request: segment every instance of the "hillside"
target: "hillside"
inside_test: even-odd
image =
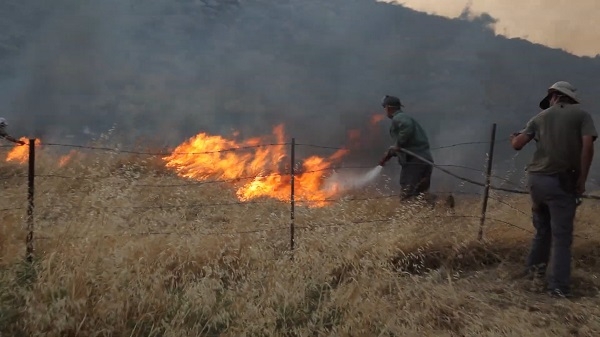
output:
[[[172,146],[201,131],[229,135],[235,128],[245,137],[268,133],[275,124],[284,121],[288,137],[294,136],[301,142],[337,146],[345,144],[348,130],[363,127],[371,114],[380,112],[379,101],[384,94],[400,95],[408,112],[417,116],[431,135],[433,146],[487,139],[491,123],[498,122],[498,139],[504,139],[538,111],[537,104],[547,85],[564,78],[579,87],[587,108],[594,113],[600,106],[592,98],[600,86],[592,80],[600,73],[600,59],[580,58],[522,40],[496,37],[488,27],[494,20],[486,15],[473,20],[452,20],[420,13],[402,7],[368,0],[296,1],[202,1],[180,0],[82,2],[63,0],[44,5],[34,0],[2,2],[0,16],[6,29],[0,30],[0,109],[11,122],[12,132],[57,141],[84,142],[115,125],[126,144],[139,137]],[[361,147],[346,159],[352,164],[374,164],[389,142],[385,122],[380,128],[361,138]],[[436,153],[436,162],[481,167],[486,146],[472,146]],[[502,143],[497,147],[498,171],[503,172],[515,165],[519,171],[528,158],[526,153],[518,156],[516,164],[510,161],[514,153]]]
[[[34,1],[2,2],[0,12],[6,29],[0,31],[1,107],[14,133],[61,140],[72,134],[76,141],[83,141],[109,129],[115,124],[125,140],[144,137],[172,146],[202,130],[225,135],[236,129],[247,135],[267,133],[276,123],[285,122],[289,135],[305,141],[335,146],[344,144],[347,130],[361,127],[372,113],[379,112],[379,99],[386,93],[399,95],[406,104],[407,111],[418,116],[430,133],[434,145],[487,139],[491,122],[498,122],[499,139],[518,128],[537,111],[537,102],[547,86],[559,79],[570,80],[579,87],[590,111],[597,110],[591,94],[598,89],[594,74],[600,73],[600,59],[581,58],[521,40],[496,37],[487,27],[494,19],[484,16],[474,20],[451,20],[419,13],[402,7],[365,0],[340,1],[291,1],[275,3],[264,1],[154,1],[150,3],[132,0],[98,3],[63,0],[47,6]],[[372,163],[388,142],[384,126],[379,134],[371,134],[365,141],[370,146],[352,160]],[[439,162],[479,166],[470,151],[485,152],[485,146],[440,155]],[[511,154],[505,146],[498,146],[499,157],[505,158]]]

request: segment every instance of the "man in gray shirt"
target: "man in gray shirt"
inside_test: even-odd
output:
[[[517,152],[532,140],[536,140],[536,150],[531,161],[527,167],[528,177],[528,187],[532,203],[533,222],[536,232],[527,261],[527,273],[532,276],[544,276],[550,257],[550,253],[553,249],[551,264],[552,275],[548,278],[549,295],[563,297],[570,295],[571,259],[571,249],[573,238],[573,226],[578,199],[584,192],[594,152],[594,142],[597,138],[597,131],[590,114],[580,107],[575,87],[564,81],[559,81],[549,88],[546,96],[540,103],[541,112],[529,120],[524,130],[510,137],[512,146]]]

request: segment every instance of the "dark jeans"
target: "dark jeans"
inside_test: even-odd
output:
[[[400,176],[401,198],[403,200],[416,196],[429,190],[432,172],[432,166],[416,158],[406,160],[408,161],[402,164],[402,167]]]
[[[567,294],[570,290],[571,262],[571,249],[573,238],[573,226],[576,209],[576,197],[572,180],[568,181],[556,175],[530,174],[528,176],[528,184],[532,205],[532,219],[536,232],[532,242],[531,250],[527,260],[527,269],[543,274],[549,262],[552,271],[548,278],[548,288],[553,289],[559,289]],[[551,251],[553,256],[550,262]]]

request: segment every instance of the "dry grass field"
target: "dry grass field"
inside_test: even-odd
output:
[[[534,282],[510,279],[522,266],[531,235],[506,223],[530,229],[528,196],[495,197],[490,204],[484,243],[477,242],[479,201],[476,197],[458,196],[454,214],[443,207],[433,209],[402,205],[394,198],[337,202],[321,208],[296,207],[296,245],[292,261],[289,254],[290,205],[265,199],[240,204],[229,184],[194,184],[166,171],[159,158],[92,152],[59,168],[58,157],[47,152],[37,156],[35,215],[35,259],[32,266],[24,263],[27,183],[25,164],[0,163],[2,190],[0,220],[0,336],[596,336],[600,335],[600,301],[596,295],[600,284],[598,203],[585,200],[577,216],[573,272],[575,297],[567,300],[549,299]],[[353,195],[364,197],[370,191]]]

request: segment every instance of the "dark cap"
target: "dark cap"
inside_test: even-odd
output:
[[[402,105],[400,100],[398,97],[387,95],[386,94],[382,100],[382,107],[389,106],[397,107],[401,107],[404,105]]]

